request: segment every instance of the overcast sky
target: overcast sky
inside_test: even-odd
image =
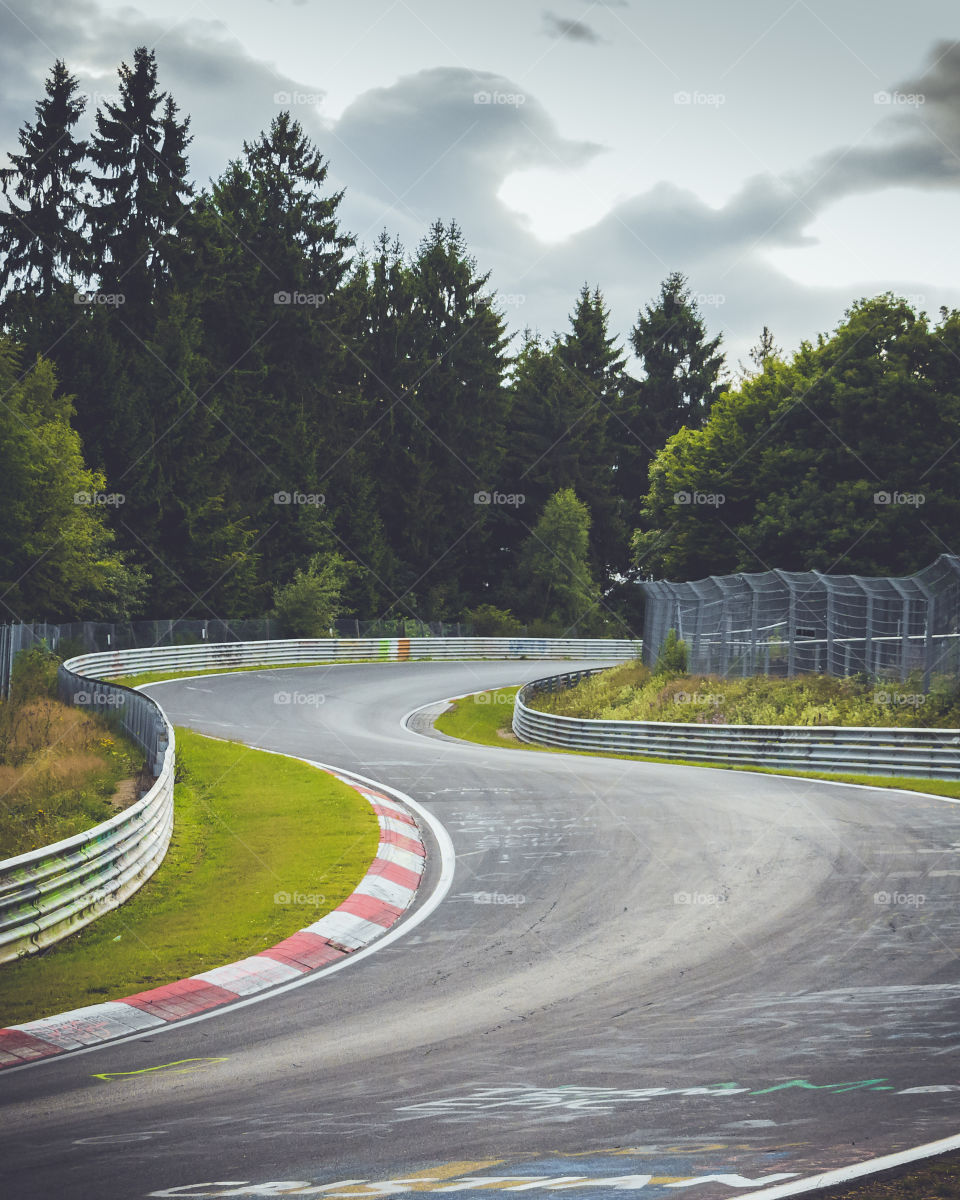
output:
[[[712,331],[722,332],[732,367],[767,323],[786,350],[835,326],[854,297],[894,289],[934,315],[941,304],[960,307],[960,20],[955,1],[832,0],[681,0],[677,3],[493,0],[471,5],[450,0],[165,0],[146,4],[83,0],[0,0],[0,148],[12,149],[54,59],[62,56],[93,100],[116,95],[116,67],[141,43],[156,50],[162,85],[192,117],[191,170],[203,185],[284,107],[290,108],[330,161],[330,185],[346,187],[341,221],[364,244],[385,227],[412,248],[435,217],[455,218],[504,301],[512,328],[563,329],[581,282],[600,285],[622,338],[670,270],[686,272]]]

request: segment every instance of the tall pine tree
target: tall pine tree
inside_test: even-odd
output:
[[[83,164],[87,149],[86,141],[75,139],[74,129],[86,107],[86,99],[78,93],[78,82],[58,58],[45,81],[46,97],[35,104],[36,123],[25,123],[18,133],[21,152],[9,155],[12,165],[0,171],[0,180],[6,200],[6,211],[0,211],[0,293],[6,293],[5,318],[16,320],[12,302],[29,292],[42,303],[49,301],[58,284],[84,276],[86,270],[83,238],[80,229],[82,214],[82,194],[87,175]]]
[[[204,352],[212,367],[212,391],[227,431],[222,465],[231,484],[227,506],[265,536],[258,544],[266,580],[285,581],[316,552],[328,553],[337,546],[325,505],[281,502],[288,495],[325,496],[331,510],[349,497],[351,482],[347,453],[356,437],[353,420],[356,398],[346,371],[348,310],[343,295],[352,238],[340,229],[336,214],[343,194],[326,190],[327,162],[289,113],[283,112],[242,153],[199,201],[189,223],[192,256],[184,271],[184,284],[203,293]]]
[[[658,448],[681,427],[701,428],[720,392],[720,376],[724,367],[724,357],[720,349],[722,334],[708,339],[704,319],[682,273],[673,271],[663,283],[658,300],[641,312],[629,338],[644,373],[639,395],[640,411],[636,416],[648,443]]]
[[[401,591],[425,619],[456,617],[464,606],[482,600],[497,570],[490,507],[475,501],[476,495],[500,490],[508,394],[503,385],[506,339],[503,320],[488,292],[488,275],[479,273],[458,225],[437,220],[422,241],[407,274],[389,252],[383,262],[384,290],[391,313],[380,348],[387,356],[370,385],[383,397],[382,454],[378,478],[383,481],[383,512],[387,539],[397,548],[405,570]]]
[[[142,46],[135,49],[132,68],[123,62],[119,69],[119,102],[106,102],[96,116],[96,132],[90,144],[90,156],[99,172],[90,175],[95,197],[86,207],[91,251],[101,293],[124,295],[124,321],[141,334],[149,325],[149,303],[165,283],[175,250],[177,224],[186,212],[192,188],[187,178],[186,148],[191,139],[188,133],[189,118],[178,122],[176,104],[158,88],[156,55]]]

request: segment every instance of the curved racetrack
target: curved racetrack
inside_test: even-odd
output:
[[[937,799],[749,774],[467,745],[401,728],[404,713],[445,696],[523,681],[561,669],[548,663],[385,664],[261,672],[166,683],[154,691],[175,723],[362,773],[421,802],[449,831],[456,853],[456,877],[443,903],[415,928],[378,952],[299,988],[155,1034],[6,1072],[0,1080],[0,1194],[13,1200],[131,1200],[166,1196],[384,1195],[417,1192],[480,1195],[502,1190],[589,1196],[627,1189],[648,1196],[724,1197],[857,1162],[954,1135],[960,1090],[960,807]],[[435,842],[420,905],[440,876]]]

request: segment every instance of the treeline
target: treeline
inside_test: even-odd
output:
[[[573,300],[568,329],[547,338],[529,331],[512,346],[502,307],[455,222],[436,222],[418,246],[407,250],[385,232],[371,248],[358,247],[338,219],[342,194],[329,189],[327,160],[284,111],[205,190],[189,180],[190,122],[159,84],[155,55],[141,47],[120,71],[116,101],[102,103],[89,140],[77,136],[86,103],[66,65],[57,61],[2,180],[6,203],[0,214],[0,314],[8,344],[0,357],[0,504],[0,594],[10,617],[259,616],[270,610],[305,611],[320,597],[323,614],[469,619],[492,633],[520,620],[536,631],[618,632],[636,616],[628,580],[639,571],[688,576],[738,567],[832,565],[834,551],[848,570],[882,561],[890,522],[918,515],[900,506],[854,514],[849,486],[896,489],[940,449],[930,484],[949,475],[948,434],[955,424],[957,314],[945,314],[936,329],[891,296],[856,307],[837,334],[785,361],[766,330],[738,387],[724,392],[725,359],[682,275],[671,273],[627,334],[641,377],[629,373],[599,287],[585,285]],[[886,559],[928,561],[955,509],[927,506],[930,534],[911,528],[909,541]],[[876,428],[877,388],[896,423],[900,472],[886,471],[890,427]],[[725,494],[723,504],[683,503],[683,491]],[[837,523],[824,496],[846,505]]]

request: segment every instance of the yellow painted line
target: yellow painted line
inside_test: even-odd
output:
[[[205,1066],[226,1061],[226,1057],[211,1057],[207,1058],[191,1058],[131,1071],[106,1072],[95,1074],[91,1077],[106,1080],[125,1077],[138,1076],[157,1071],[168,1071],[179,1074],[195,1071]]]

